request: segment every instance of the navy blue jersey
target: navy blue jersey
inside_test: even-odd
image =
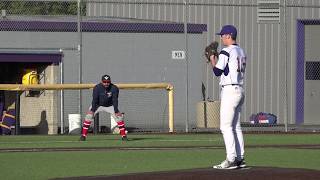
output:
[[[95,112],[99,106],[103,106],[107,107],[112,106],[114,107],[115,114],[119,112],[118,107],[118,100],[119,90],[117,86],[111,83],[107,88],[102,85],[102,83],[100,83],[96,85],[93,90],[93,95],[91,111]]]

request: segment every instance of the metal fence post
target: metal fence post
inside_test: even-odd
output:
[[[285,84],[285,96],[284,101],[285,99],[284,106],[284,116],[285,132],[288,132],[288,103],[288,84],[287,76],[288,70],[287,66],[288,61],[287,46],[288,45],[287,42],[287,25],[286,7],[286,0],[284,0],[284,23],[283,21],[284,27],[284,39],[285,47],[284,45],[285,57],[285,67],[284,65],[285,70],[285,74],[284,78]]]
[[[62,88],[60,91],[60,134],[64,134],[64,91]],[[60,66],[60,84],[63,84],[64,82],[64,63],[65,62],[61,61]],[[62,52],[62,49],[60,49],[60,52]]]
[[[16,121],[15,128],[15,134],[18,135],[20,134],[20,92],[18,91],[16,91],[16,95],[15,110],[16,111],[15,114],[16,112],[15,117]]]
[[[184,0],[184,29],[185,47],[185,53],[186,71],[186,114],[185,127],[185,131],[188,132],[189,132],[189,109],[188,111],[189,106],[189,102],[188,100],[189,96],[188,92],[189,86],[189,80],[188,76],[189,72],[188,67],[188,35],[187,28],[188,8],[188,4],[187,0]]]
[[[81,9],[81,4],[82,0],[78,0],[77,5],[77,24],[78,38],[78,46],[79,60],[79,64],[78,68],[79,68],[78,76],[79,80],[79,84],[83,83],[82,82],[82,33],[81,24],[82,20]],[[82,90],[79,90],[79,104],[78,109],[79,107],[79,111],[80,117],[82,114]]]
[[[94,134],[98,134],[99,132],[99,113],[97,113],[94,117],[94,129],[93,130]]]

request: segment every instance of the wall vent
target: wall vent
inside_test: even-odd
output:
[[[258,0],[257,3],[257,15],[258,23],[280,23],[280,0]]]

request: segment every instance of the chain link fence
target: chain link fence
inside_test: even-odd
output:
[[[83,73],[85,62],[91,53],[83,42],[85,32],[95,33],[104,32],[129,32],[148,37],[152,33],[177,33],[183,36],[179,39],[180,47],[186,54],[184,63],[179,64],[180,72],[185,75],[180,81],[183,85],[177,83],[179,97],[176,102],[180,108],[176,115],[176,126],[183,131],[197,131],[202,129],[197,126],[197,100],[190,99],[195,93],[192,88],[192,60],[204,58],[201,54],[194,57],[192,49],[196,48],[192,43],[194,29],[205,24],[206,28],[200,49],[217,38],[215,34],[224,24],[234,24],[239,30],[238,42],[247,53],[249,62],[247,67],[246,84],[246,101],[243,109],[242,120],[245,129],[261,131],[270,130],[288,131],[300,128],[309,129],[316,129],[320,123],[316,117],[317,108],[319,104],[316,102],[320,96],[319,88],[319,55],[316,49],[317,45],[318,29],[320,22],[320,2],[316,1],[284,0],[275,1],[259,0],[254,1],[244,0],[237,1],[233,0],[154,0],[150,1],[142,0],[122,0],[118,1],[98,0],[3,0],[0,4],[1,15],[0,24],[0,33],[15,32],[52,32],[59,36],[59,31],[68,32],[68,42],[48,42],[44,44],[34,42],[32,46],[14,41],[0,44],[0,51],[62,51],[66,53],[65,59],[72,56],[73,63],[65,64],[65,68],[70,65],[68,76],[74,77],[63,81],[82,83],[86,78]],[[217,101],[219,97],[218,79],[213,77],[209,66],[203,62],[201,72],[201,81],[205,88],[203,95],[198,101]],[[276,114],[278,122],[274,125],[258,124],[250,124],[250,116],[260,112]],[[77,105],[77,110],[81,115],[87,106],[82,104],[83,96],[80,90],[71,106]],[[162,77],[161,81],[171,81]],[[136,42],[130,42],[134,48]]]

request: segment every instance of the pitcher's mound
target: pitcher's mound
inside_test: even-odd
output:
[[[202,169],[180,170],[176,171],[156,172],[141,173],[121,175],[105,176],[90,176],[82,177],[62,178],[60,179],[69,180],[107,180],[272,180],[315,180],[320,178],[320,171],[315,170],[301,169],[280,168],[262,167],[249,167],[245,168],[232,170],[221,170],[210,168]]]

